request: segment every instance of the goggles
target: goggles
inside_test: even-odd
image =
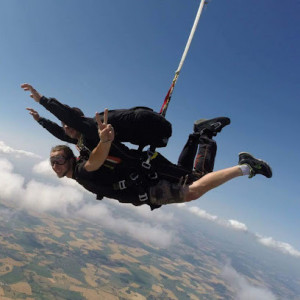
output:
[[[60,165],[64,165],[66,163],[67,159],[67,158],[61,155],[57,155],[57,156],[50,157],[50,162],[51,166],[54,166],[54,164]]]

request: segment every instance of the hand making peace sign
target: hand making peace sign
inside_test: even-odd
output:
[[[101,121],[99,113],[96,113],[95,117],[98,125],[98,132],[100,140],[103,143],[112,142],[114,139],[114,130],[111,124],[108,124],[108,109],[105,109],[104,112],[103,122]]]

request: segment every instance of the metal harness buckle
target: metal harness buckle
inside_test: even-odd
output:
[[[143,201],[147,201],[148,200],[148,196],[147,193],[143,193],[145,194],[140,194],[138,195],[139,199],[139,200],[143,202]]]
[[[142,163],[142,167],[144,167],[144,168],[149,170],[151,168],[151,164],[147,161],[143,161]]]
[[[126,181],[124,180],[122,180],[118,182],[119,188],[121,190],[126,189],[127,188],[126,183]]]
[[[131,173],[129,176],[132,181],[134,181],[138,179],[139,178],[139,174],[137,173]]]
[[[150,148],[147,151],[147,160],[142,162],[142,167],[149,170],[151,167],[151,162],[150,164],[151,159],[155,153],[156,152],[151,151]]]

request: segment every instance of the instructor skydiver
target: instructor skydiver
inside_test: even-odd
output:
[[[86,154],[93,150],[97,146],[99,139],[97,124],[94,118],[86,117],[79,108],[73,108],[61,103],[54,98],[47,98],[41,94],[29,84],[25,83],[20,86],[25,90],[31,92],[30,97],[43,106],[61,121],[62,126],[40,116],[38,112],[32,108],[26,108],[29,112],[38,123],[46,129],[53,135],[59,139],[71,143],[76,144],[79,151]],[[165,147],[172,132],[172,125],[163,116],[146,107],[135,107],[130,109],[121,109],[109,111],[109,116],[110,122],[115,129],[115,140],[119,142],[129,142],[142,147],[149,145],[156,147]],[[100,118],[103,119],[103,113],[100,113]]]

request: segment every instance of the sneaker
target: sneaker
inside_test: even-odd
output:
[[[230,124],[230,119],[226,117],[219,117],[217,118],[212,119],[206,120],[208,119],[202,119],[195,121],[194,126],[194,132],[200,134],[200,135],[207,134],[212,134],[210,135],[215,136],[217,135],[217,133],[221,132],[222,128]]]
[[[239,165],[246,164],[250,167],[250,173],[249,178],[251,178],[257,174],[260,174],[268,178],[271,178],[272,176],[272,170],[268,163],[262,160],[258,159],[257,159],[254,157],[249,153],[245,152],[241,152],[240,154],[239,152],[239,161],[238,163]]]

